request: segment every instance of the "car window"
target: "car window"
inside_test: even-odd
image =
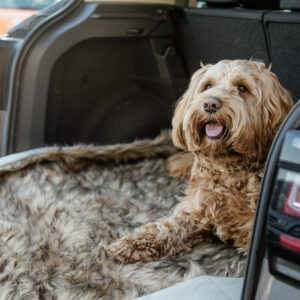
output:
[[[3,8],[21,9],[40,10],[46,8],[46,7],[59,1],[60,0],[0,0],[0,7]]]
[[[6,33],[17,25],[21,22],[28,18],[35,13],[61,0],[0,0],[0,36]]]

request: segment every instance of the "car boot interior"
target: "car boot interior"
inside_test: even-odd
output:
[[[207,0],[201,7],[185,8],[166,5],[146,4],[124,4],[113,2],[92,1],[82,2],[68,15],[48,21],[44,18],[39,30],[35,30],[34,21],[30,22],[24,30],[21,25],[7,35],[12,40],[18,36],[18,41],[23,38],[25,46],[19,52],[19,73],[14,74],[9,69],[10,76],[17,76],[19,84],[15,87],[3,86],[1,93],[7,96],[7,103],[3,102],[3,106],[12,107],[7,125],[10,129],[9,137],[3,138],[2,155],[52,144],[69,145],[78,143],[108,144],[132,141],[137,138],[154,137],[164,128],[170,128],[174,105],[186,88],[192,73],[200,67],[200,61],[204,64],[214,63],[222,59],[246,59],[261,60],[270,65],[284,86],[289,89],[295,101],[300,97],[300,88],[295,79],[299,77],[300,68],[294,68],[300,61],[298,50],[300,41],[296,33],[300,25],[300,4],[296,1],[265,1]],[[8,40],[1,40],[0,46],[4,49]],[[41,14],[36,19],[41,23]],[[31,42],[26,44],[30,36]],[[59,8],[64,7],[60,2]]]

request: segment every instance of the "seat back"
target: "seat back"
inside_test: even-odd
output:
[[[292,9],[292,11],[283,10],[270,12],[265,15],[264,22],[268,40],[270,56],[270,60],[272,64],[272,69],[278,76],[281,82],[291,93],[295,101],[300,98],[300,86],[299,82],[300,74],[300,37],[299,33],[300,29],[300,10],[300,1],[282,0],[280,5],[282,9]]]
[[[179,41],[178,46],[183,57],[185,57],[185,63],[190,74],[194,72],[199,66],[201,60],[204,64],[211,63],[215,63],[222,59],[259,59],[269,64],[269,59],[267,43],[265,32],[263,26],[263,16],[268,11],[239,6],[240,3],[248,1],[238,1],[234,7],[228,7],[228,5],[234,5],[235,1],[207,0],[207,5],[200,8],[189,8],[184,10],[180,17],[177,27],[179,35]]]

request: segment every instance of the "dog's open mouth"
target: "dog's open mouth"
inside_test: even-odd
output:
[[[222,124],[213,122],[210,122],[205,124],[205,132],[207,137],[211,139],[218,139],[222,137],[224,130],[224,126]]]

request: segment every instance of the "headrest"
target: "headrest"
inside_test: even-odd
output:
[[[280,9],[280,0],[239,0],[238,2],[244,6],[245,7],[253,8],[258,9]],[[294,0],[295,2],[298,0]]]
[[[281,0],[280,3],[280,8],[283,9],[297,10],[300,9],[300,1],[298,0]]]

